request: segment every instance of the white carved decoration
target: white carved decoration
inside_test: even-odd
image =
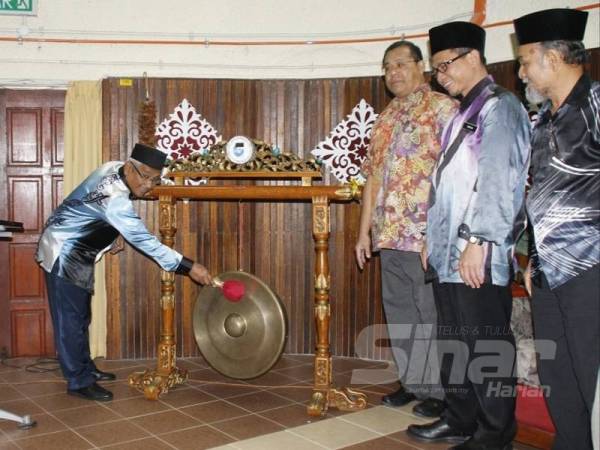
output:
[[[156,128],[157,144],[158,148],[168,154],[170,158],[175,159],[182,157],[187,157],[192,154],[208,148],[221,140],[221,137],[213,126],[197,112],[193,105],[188,102],[186,98],[182,101],[167,118]]]
[[[360,173],[360,168],[366,157],[373,125],[378,115],[374,111],[373,107],[362,98],[344,121],[340,122],[325,140],[321,142],[310,152],[331,170],[332,174],[340,181],[346,183],[354,178],[361,182],[365,180]]]
[[[157,148],[166,153],[169,159],[174,159],[183,158],[202,151],[221,141],[221,137],[213,126],[196,111],[195,107],[188,102],[187,99],[183,99],[170,115],[157,126],[155,134],[157,138]],[[200,180],[186,179],[185,184],[192,185],[198,185],[206,182],[206,180]],[[173,184],[170,180],[163,178],[163,184]]]

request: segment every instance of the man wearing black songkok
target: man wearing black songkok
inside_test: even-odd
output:
[[[454,96],[462,96],[459,109],[444,130],[440,155],[433,172],[427,217],[426,252],[423,259],[430,272],[438,316],[438,347],[440,354],[442,384],[446,392],[447,408],[439,420],[430,424],[409,426],[406,433],[420,440],[456,443],[455,450],[510,450],[516,430],[515,414],[514,341],[510,326],[512,299],[510,288],[512,256],[516,237],[524,224],[523,220],[530,128],[527,114],[521,102],[511,93],[496,84],[484,66],[485,30],[471,22],[451,22],[429,30],[433,72],[438,83]]]
[[[588,12],[570,9],[550,9],[529,14],[514,20],[519,49],[519,75],[526,85],[526,95],[531,103],[543,103],[533,130],[531,144],[531,187],[528,194],[527,211],[533,230],[533,245],[529,274],[535,337],[538,346],[556,344],[556,355],[545,359],[541,347],[538,367],[548,406],[556,428],[555,449],[592,450],[592,441],[590,429],[592,407],[600,359],[600,190],[600,84],[584,73],[583,64],[587,57],[583,42]]]
[[[162,243],[150,233],[134,209],[132,199],[145,197],[160,180],[160,175],[167,155],[157,149],[136,143],[129,160],[123,163],[118,161],[108,162],[96,170],[73,191],[51,215],[46,223],[38,245],[36,259],[44,270],[58,358],[64,376],[67,380],[67,393],[90,400],[108,401],[113,398],[112,393],[99,385],[97,381],[114,380],[116,375],[100,371],[91,359],[88,337],[88,329],[91,317],[90,305],[94,282],[94,265],[111,246],[120,234],[133,246],[159,264],[164,270],[189,275],[196,283],[210,284],[212,279],[205,267],[185,257]]]

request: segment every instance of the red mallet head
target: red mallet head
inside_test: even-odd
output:
[[[216,279],[214,285],[222,289],[223,294],[226,299],[232,302],[236,302],[240,301],[243,297],[245,293],[245,285],[241,282],[237,280],[229,280],[223,281]]]

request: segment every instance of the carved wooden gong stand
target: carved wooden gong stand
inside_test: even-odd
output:
[[[176,229],[176,201],[183,199],[212,200],[312,201],[312,220],[315,249],[314,311],[316,331],[316,345],[314,363],[314,383],[312,397],[307,409],[308,415],[317,416],[325,414],[330,406],[343,410],[358,410],[366,407],[366,395],[346,387],[336,388],[332,385],[332,361],[329,345],[329,335],[331,311],[329,301],[330,279],[328,256],[328,244],[330,232],[330,202],[348,202],[360,196],[360,189],[357,185],[335,186],[312,186],[312,179],[321,177],[320,172],[279,172],[271,173],[261,172],[209,172],[205,173],[191,172],[172,172],[168,174],[175,179],[175,185],[164,185],[154,188],[153,193],[159,200],[159,219],[162,242],[170,247],[174,245]],[[156,400],[175,385],[184,383],[187,378],[187,372],[177,367],[174,327],[175,295],[174,273],[161,271],[161,337],[158,347],[157,369],[130,374],[129,384],[143,389],[146,399]],[[245,179],[301,179],[302,183],[298,186],[258,186],[214,185],[184,186],[183,182],[186,177]]]

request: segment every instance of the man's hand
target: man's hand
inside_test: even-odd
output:
[[[524,286],[529,296],[530,298],[532,294],[532,282],[531,275],[532,265],[532,261],[533,260],[529,259],[525,272],[523,274],[524,280]]]
[[[194,262],[192,268],[188,274],[193,281],[199,284],[206,285],[212,285],[212,278],[207,269],[202,265],[198,263]]]
[[[476,244],[468,243],[464,251],[462,252],[459,263],[459,273],[465,284],[472,288],[478,288],[484,283],[484,270],[485,248],[482,246]]]
[[[371,245],[371,241],[369,235],[360,236],[355,246],[355,255],[358,266],[362,270],[367,260],[371,258],[371,251],[370,249]]]
[[[420,257],[423,270],[426,272],[428,267],[427,260],[427,246],[426,242],[423,242],[423,245],[420,253]]]

